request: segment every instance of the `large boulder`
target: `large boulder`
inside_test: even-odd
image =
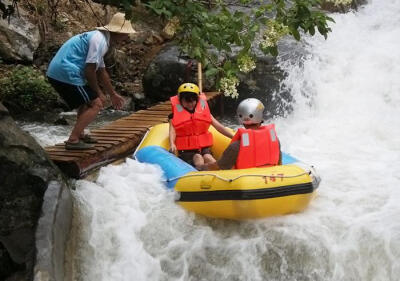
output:
[[[35,262],[40,261],[42,266],[36,271],[47,271],[50,276],[54,276],[54,263],[58,266],[63,263],[63,246],[58,246],[62,254],[58,256],[54,255],[53,245],[64,245],[55,235],[60,231],[65,232],[57,237],[68,234],[67,229],[59,228],[58,232],[53,228],[57,221],[55,214],[61,215],[59,210],[71,210],[72,203],[66,183],[58,168],[49,160],[45,152],[30,135],[20,130],[10,116],[6,108],[0,102],[0,280],[33,280],[33,270]],[[40,246],[36,249],[37,242],[35,236],[37,235]],[[69,228],[69,214],[65,225]],[[46,260],[52,261],[50,265],[46,267]],[[59,271],[62,276],[62,267]],[[42,252],[46,246],[45,253]]]
[[[256,53],[257,68],[253,71],[249,73],[240,75],[240,83],[238,87],[239,99],[226,98],[225,107],[225,112],[228,114],[234,112],[239,101],[245,98],[253,97],[258,98],[264,102],[267,106],[268,115],[277,115],[287,109],[281,107],[286,103],[281,99],[290,100],[290,95],[280,87],[280,83],[284,77],[284,72],[278,67],[276,58],[259,53]],[[175,95],[179,85],[184,82],[192,82],[197,83],[197,63],[181,55],[177,46],[169,45],[161,51],[150,64],[145,73],[143,79],[143,86],[146,96],[154,101],[164,101]],[[216,91],[215,79],[207,79],[203,76],[203,91]],[[283,51],[292,52],[291,46],[281,48]],[[276,93],[280,98],[273,98]]]
[[[10,62],[32,62],[35,50],[38,48],[40,41],[40,36],[38,27],[29,21],[27,12],[22,7],[18,7],[18,11],[11,15],[9,19],[0,17],[0,58],[5,61]]]
[[[169,44],[155,57],[146,70],[143,77],[143,87],[146,97],[155,102],[168,100],[171,96],[175,95],[179,86],[180,85],[185,82],[195,82],[196,73],[194,70],[196,66],[196,63],[191,61],[188,57],[181,55],[176,45]]]

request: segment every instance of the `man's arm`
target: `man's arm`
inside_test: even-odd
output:
[[[232,138],[234,134],[224,126],[212,116],[211,115],[212,119],[212,125],[217,131],[226,136],[229,138]]]
[[[109,95],[114,108],[118,110],[122,108],[124,101],[124,100],[114,89],[111,83],[111,80],[108,73],[105,69],[106,68],[99,68],[97,72],[97,76],[108,95]]]
[[[104,103],[106,100],[105,96],[98,83],[96,72],[96,64],[94,63],[87,63],[85,67],[84,74],[87,81],[91,89],[96,92],[98,96],[104,104]]]

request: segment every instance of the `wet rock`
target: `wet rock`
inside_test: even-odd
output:
[[[59,116],[59,118],[54,121],[54,125],[70,125],[66,118],[63,116]]]
[[[0,18],[0,56],[4,61],[13,62],[32,62],[34,53],[38,46],[39,46],[40,40],[39,28],[28,20],[28,14],[22,7],[18,7],[18,12],[10,16],[10,20],[6,19]],[[6,1],[5,1],[6,6],[11,3]]]
[[[19,129],[4,106],[0,102],[0,226],[0,264],[6,266],[0,266],[0,279],[11,278],[7,280],[31,280],[35,256],[35,233],[37,224],[42,212],[42,208],[43,198],[50,181],[57,181],[65,187],[64,179],[57,167],[49,160],[45,152],[30,135]]]
[[[180,54],[177,47],[173,45],[169,45],[160,52],[150,64],[148,68],[147,68],[143,77],[143,86],[146,97],[154,101],[163,101],[168,100],[171,96],[175,95],[179,85],[185,82],[196,82],[196,63],[187,57]]]
[[[17,272],[23,270],[23,266],[20,265],[15,262],[11,259],[10,255],[7,250],[3,245],[4,244],[0,243],[0,280],[6,280],[7,277],[13,272]]]

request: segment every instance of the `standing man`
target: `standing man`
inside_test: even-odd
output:
[[[124,13],[116,13],[112,18],[109,24],[102,27],[97,27],[96,30],[83,33],[74,36],[64,43],[50,63],[47,72],[47,76],[49,81],[53,87],[65,101],[71,109],[77,108],[77,119],[73,129],[68,139],[65,143],[65,148],[69,150],[77,150],[90,149],[97,140],[88,135],[84,135],[84,130],[96,117],[98,113],[103,107],[106,98],[104,92],[108,94],[115,109],[120,109],[123,105],[124,100],[114,89],[111,83],[110,77],[105,68],[104,57],[108,50],[115,45],[128,39],[130,34],[135,32],[129,20],[126,21]]]

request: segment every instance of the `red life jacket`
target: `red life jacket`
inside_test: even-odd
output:
[[[231,141],[231,143],[240,139],[240,148],[237,160],[236,159],[235,169],[241,169],[265,166],[271,166],[279,164],[280,152],[279,141],[277,137],[274,124],[268,124],[255,130],[251,129],[239,128],[237,132]]]
[[[175,144],[178,150],[193,150],[211,146],[213,143],[213,139],[212,135],[208,130],[209,127],[212,121],[211,114],[204,94],[201,93],[193,114],[189,112],[180,104],[178,96],[174,96],[170,98],[171,102],[173,115],[172,122],[176,132],[176,137]]]

